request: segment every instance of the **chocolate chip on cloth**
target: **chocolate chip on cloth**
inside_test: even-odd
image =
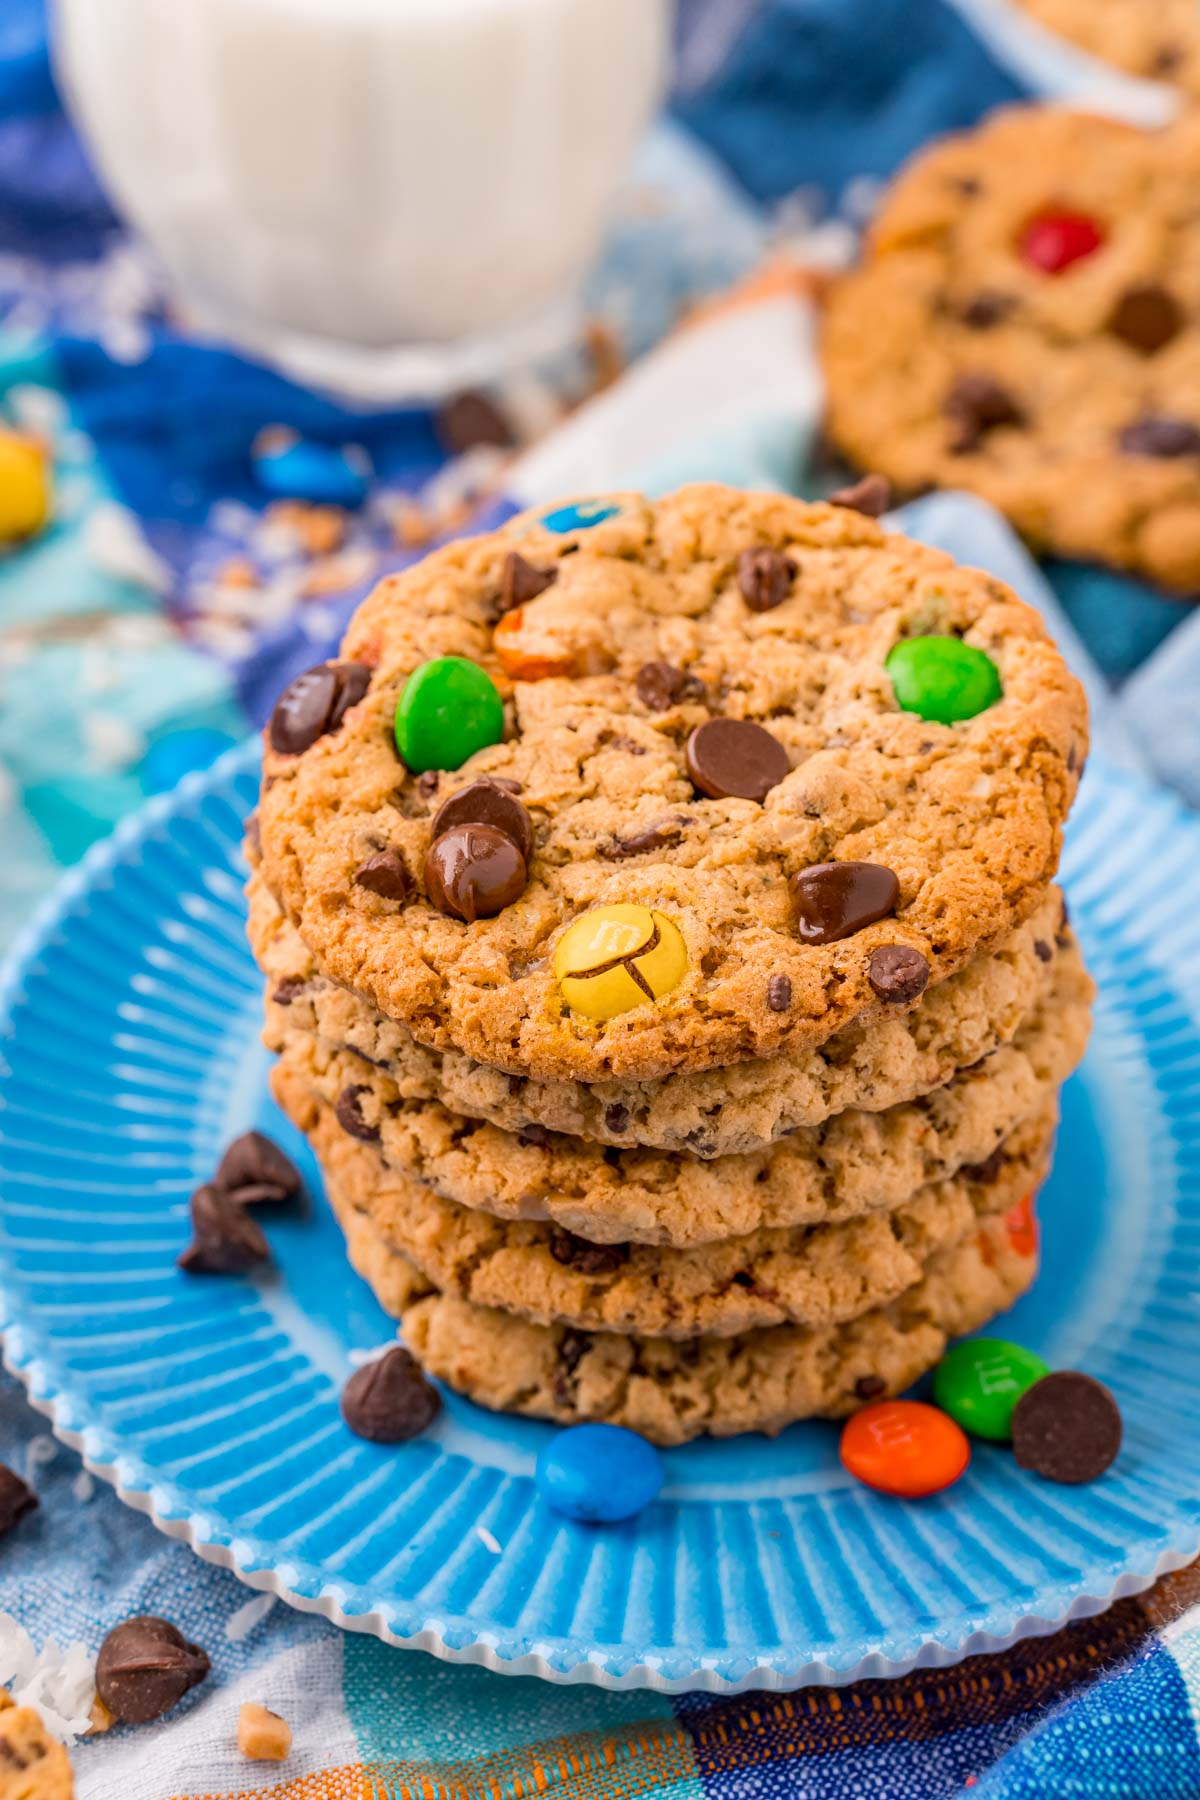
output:
[[[1080,1372],[1063,1371],[1044,1376],[1023,1394],[1014,1411],[1012,1421],[1012,1446],[1020,1467],[1062,1484],[1078,1484],[1093,1481],[1105,1472],[1119,1453],[1123,1432],[1121,1414],[1113,1395],[1103,1384]]]
[[[1035,615],[997,581],[893,534],[857,510],[710,485],[652,502],[627,493],[514,519],[497,532],[455,542],[379,586],[354,616],[340,654],[374,671],[363,701],[301,758],[267,752],[262,800],[263,878],[313,957],[314,978],[360,996],[427,1046],[460,1052],[507,1074],[579,1081],[648,1080],[820,1043],[854,1019],[877,1017],[885,1004],[867,978],[870,951],[900,938],[927,958],[931,989],[1037,909],[1052,877],[1086,731],[1082,695]],[[895,929],[866,926],[853,946],[801,938],[788,884],[811,866],[855,861],[894,868],[904,884]],[[996,670],[996,681],[950,723],[901,711],[888,656],[922,634],[960,645]],[[602,976],[603,942],[585,970],[561,963],[558,948],[584,917],[622,936],[648,915],[658,938],[630,950],[669,961],[646,985]],[[772,551],[794,567],[786,602],[757,612],[740,591],[737,560],[746,547]],[[508,615],[501,657],[494,605],[506,556],[560,571],[545,592]],[[417,885],[402,904],[381,905],[354,877],[381,845],[402,858]],[[438,800],[471,807],[486,793],[486,817],[439,828],[420,774],[439,771]],[[703,683],[715,716],[669,700],[690,691],[656,665]],[[504,791],[537,823],[533,861],[522,858],[523,816],[478,782]],[[766,999],[772,975],[791,981],[792,1004],[778,1011]]]
[[[174,1707],[189,1690],[205,1679],[210,1669],[209,1657],[201,1647],[188,1641],[171,1622],[151,1614],[130,1618],[109,1631],[102,1644],[96,1662],[96,1690],[101,1701],[116,1720],[130,1724],[143,1724],[158,1718]]]
[[[192,1196],[190,1206],[193,1240],[177,1259],[179,1268],[189,1274],[242,1274],[269,1260],[270,1250],[263,1232],[240,1198],[210,1182],[200,1186]]]
[[[299,1195],[302,1185],[300,1174],[289,1158],[265,1133],[250,1131],[233,1140],[224,1151],[212,1183],[243,1205],[286,1201]]]
[[[18,1475],[4,1464],[0,1464],[0,1536],[7,1534],[21,1519],[38,1507],[37,1495]]]
[[[1200,422],[1195,371],[1200,353],[1200,309],[1191,273],[1200,258],[1200,108],[1188,107],[1164,129],[1142,130],[1096,113],[1027,104],[993,112],[973,129],[940,139],[920,152],[889,186],[867,236],[860,265],[831,283],[821,324],[821,355],[827,398],[826,431],[835,449],[856,468],[881,471],[904,498],[936,488],[966,488],[996,506],[1037,551],[1126,570],[1186,598],[1200,597]],[[1124,44],[1159,27],[1165,1],[1023,0],[1041,13],[1086,18]],[[1197,50],[1192,66],[1200,90],[1200,13],[1184,0]]]
[[[400,1345],[356,1369],[344,1386],[341,1398],[341,1414],[352,1433],[373,1442],[390,1444],[408,1441],[425,1430],[437,1415],[441,1402],[436,1389],[426,1380],[413,1356]]]
[[[308,750],[324,735],[338,731],[347,711],[362,699],[369,686],[370,670],[360,663],[337,662],[318,665],[296,677],[277,699],[268,728],[270,747],[279,754],[298,755]]]

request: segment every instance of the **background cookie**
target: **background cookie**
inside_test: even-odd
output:
[[[998,582],[895,536],[853,511],[715,487],[691,487],[655,505],[631,494],[610,497],[581,528],[555,531],[528,515],[490,536],[451,545],[377,589],[350,623],[338,675],[286,702],[266,758],[260,819],[264,873],[325,974],[364,994],[426,1043],[459,1049],[507,1071],[588,1080],[706,1067],[825,1038],[852,1018],[917,997],[872,955],[894,944],[916,952],[936,982],[1034,910],[1051,879],[1087,742],[1084,698],[1035,615]],[[500,729],[488,704],[472,710],[482,669],[504,689],[504,738],[460,760],[461,740],[443,743],[450,777],[429,764],[429,742],[400,734],[423,774],[407,773],[393,743],[393,720],[438,657],[473,671],[466,711],[486,735]],[[900,707],[886,660],[902,639],[953,638],[957,655],[988,674],[972,683],[972,715],[947,724]],[[516,784],[534,837],[522,887],[512,841],[490,823],[433,838],[433,815],[448,796],[481,775]],[[594,908],[637,908],[637,936],[607,963],[611,913],[593,944],[566,938]],[[514,554],[549,582],[530,603],[504,612]],[[605,993],[627,1009],[602,1018],[584,1013],[590,968],[606,968]],[[838,875],[817,881],[809,872],[836,861]],[[463,921],[502,896],[499,912]],[[654,952],[653,981],[637,963]]]
[[[1097,57],[1140,77],[1168,82],[1200,98],[1200,20],[1194,0],[1092,0],[1016,0],[1019,5],[1050,30],[1074,42]]]
[[[888,192],[868,238],[863,264],[832,287],[821,334],[830,436],[852,461],[887,474],[904,494],[938,486],[970,488],[1000,508],[1035,546],[1130,569],[1185,595],[1200,591],[1200,224],[1193,201],[1200,176],[1200,117],[1188,114],[1162,132],[1143,132],[1099,116],[1028,107],[1000,112],[972,133],[949,138],[919,155]]]

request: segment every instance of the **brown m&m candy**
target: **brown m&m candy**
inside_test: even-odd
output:
[[[426,891],[432,904],[440,911],[470,923],[478,919],[492,917],[521,897],[528,879],[525,858],[512,838],[492,825],[469,823],[454,826],[436,838],[427,853],[424,870]]]
[[[712,718],[694,729],[686,742],[687,771],[697,790],[711,798],[735,797],[760,802],[789,772],[790,765],[786,749],[767,729],[752,722],[728,718]]]
[[[150,1614],[127,1619],[110,1630],[102,1643],[95,1665],[96,1693],[114,1719],[133,1724],[146,1723],[163,1715],[209,1674],[210,1662],[206,1651],[187,1640],[171,1622]]]
[[[821,945],[842,939],[893,913],[899,898],[899,882],[891,869],[871,862],[827,862],[812,866],[791,877],[789,885],[796,911],[799,936],[806,944]]]
[[[284,690],[277,701],[271,717],[268,732],[271,748],[279,754],[298,755],[307,750],[323,736],[338,729],[347,711],[365,696],[370,680],[370,671],[365,665],[356,663],[325,663],[311,668],[295,678]]]
[[[528,864],[533,852],[533,830],[530,815],[520,800],[496,782],[486,777],[469,783],[448,798],[440,807],[433,820],[432,831],[435,839],[455,827],[467,825],[486,825],[508,837]]]
[[[1012,1414],[1012,1447],[1019,1466],[1058,1483],[1076,1485],[1096,1479],[1111,1465],[1120,1450],[1123,1429],[1120,1411],[1111,1392],[1097,1380],[1075,1370],[1048,1374],[1023,1393]]]

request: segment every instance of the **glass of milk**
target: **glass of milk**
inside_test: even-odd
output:
[[[597,252],[627,160],[659,97],[669,37],[669,0],[54,0],[52,41],[61,85],[117,206],[157,249],[195,321],[310,380],[369,397],[406,393],[416,397],[486,376],[562,341],[582,278]]]

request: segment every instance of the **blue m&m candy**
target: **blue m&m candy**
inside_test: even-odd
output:
[[[572,1519],[590,1522],[614,1522],[634,1516],[651,1503],[659,1493],[664,1479],[662,1460],[652,1445],[630,1430],[604,1424],[585,1424],[560,1431],[538,1454],[535,1480],[541,1495],[553,1510]]]
[[[542,515],[540,523],[549,531],[561,534],[593,527],[616,515],[620,509],[617,505],[607,501],[595,499],[562,505]]]
[[[254,452],[254,466],[258,482],[269,492],[280,497],[341,506],[352,509],[363,504],[368,488],[368,475],[343,447],[327,445],[302,439],[292,439]]]

